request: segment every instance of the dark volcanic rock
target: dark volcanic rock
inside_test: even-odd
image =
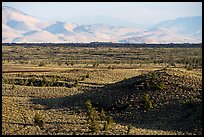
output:
[[[202,134],[202,85],[201,78],[190,76],[184,72],[178,72],[175,70],[166,70],[162,69],[164,70],[159,70],[149,73],[138,76],[103,87],[96,90],[69,97],[66,98],[63,104],[67,107],[69,107],[69,104],[78,106],[84,107],[85,101],[89,99],[92,103],[95,108],[99,110],[104,109],[108,114],[113,116],[118,122],[127,123],[131,124],[138,127],[158,129],[167,130],[174,130],[193,133],[198,134]],[[145,97],[148,93],[149,97],[148,99],[151,103],[153,108],[147,110],[147,98],[145,101]]]

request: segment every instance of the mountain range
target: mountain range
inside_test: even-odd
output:
[[[70,43],[93,42],[109,42],[132,43],[202,43],[202,16],[182,17],[173,20],[169,20],[163,21],[159,23],[148,28],[139,28],[131,26],[121,26],[110,24],[105,24],[105,21],[100,24],[79,24],[68,22],[56,21],[48,22],[42,21],[18,10],[11,7],[6,6],[2,6],[2,42],[5,43],[47,43],[51,42],[56,43]],[[114,18],[110,20],[114,23]],[[120,25],[119,20],[115,19]]]

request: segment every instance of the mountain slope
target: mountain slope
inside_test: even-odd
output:
[[[44,27],[44,23],[39,20],[31,16],[21,12],[13,8],[7,7],[8,6],[3,6],[2,13],[2,24],[4,24],[10,27],[11,28],[22,31],[39,30],[43,27]]]
[[[53,22],[44,22],[13,8],[5,6],[3,6],[2,11],[2,42],[64,42],[92,42],[96,41],[107,42],[137,43],[194,43],[198,43],[202,42],[202,16],[178,18],[174,20],[166,21],[160,23],[156,25],[149,29],[140,29],[132,27],[116,26],[104,24],[100,24],[80,25],[73,23],[61,22],[57,21]],[[108,17],[101,16],[101,19]],[[106,23],[109,21],[105,21]]]
[[[137,24],[135,24],[121,19],[112,17],[105,15],[100,15],[96,16],[92,16],[94,17],[89,16],[81,17],[73,17],[68,20],[70,21],[82,24],[91,24],[89,25],[97,24],[101,24],[115,26],[140,26]]]
[[[190,33],[190,35],[195,33],[201,30],[202,30],[202,16],[194,16],[192,17],[184,17],[178,18],[174,20],[169,20],[161,22],[155,25],[154,27],[162,27],[173,31],[178,33],[179,34],[189,35]]]
[[[73,33],[73,29],[78,25],[74,24],[70,24],[63,22],[58,22],[57,20],[57,22],[43,29],[44,30],[45,30],[51,33],[56,34],[63,34],[67,35],[71,33],[72,31]]]
[[[22,32],[11,28],[8,26],[4,24],[2,24],[2,33],[3,33],[2,37],[2,41],[5,42],[9,42],[13,40],[15,38],[19,36],[22,36]]]
[[[180,35],[173,31],[162,27],[157,27],[146,30],[142,32],[130,33],[128,38],[122,39],[121,38],[120,42],[125,43],[158,43],[184,43],[188,42],[195,43],[199,41],[200,41],[200,39],[196,39],[192,37],[184,35]],[[197,34],[196,36],[198,37]]]
[[[56,36],[51,33],[44,30],[39,30],[41,31],[31,31],[23,34],[23,36],[17,37],[12,41],[15,43],[22,43],[20,42],[25,43],[27,42],[32,43],[36,43],[40,42],[44,43],[49,42],[61,42],[61,40],[59,40]]]

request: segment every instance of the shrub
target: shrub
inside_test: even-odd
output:
[[[58,66],[61,66],[63,64],[61,63],[63,62],[59,61],[57,62]]]
[[[94,108],[92,105],[90,100],[87,100],[85,103],[86,107],[88,110],[88,120],[87,120],[90,125],[90,127],[89,127],[92,132],[98,132],[100,129],[100,125],[98,120],[100,119],[102,124],[104,123],[104,126],[102,130],[104,131],[108,131],[109,127],[112,126],[113,122],[114,122],[112,116],[110,116],[107,118],[104,110],[102,109],[101,113],[100,114],[100,118],[98,114],[98,113]]]
[[[39,65],[40,66],[46,66],[44,62],[40,62]]]
[[[90,75],[91,74],[87,73],[86,78],[90,78]]]
[[[14,90],[15,89],[15,85],[13,83],[11,89]]]
[[[112,69],[116,68],[114,67],[116,66],[112,66]]]
[[[165,86],[163,81],[162,81],[158,83],[157,84],[157,89],[162,90]]]
[[[62,87],[66,87],[66,83],[64,81],[62,84]]]
[[[79,81],[80,80],[76,79],[74,84],[73,87],[78,87],[79,83]]]
[[[85,103],[86,106],[88,110],[88,123],[90,124],[89,129],[93,132],[98,132],[100,130],[100,126],[97,120],[96,115],[96,110],[93,108],[90,100],[87,100]]]
[[[157,73],[153,72],[155,73],[150,74],[152,75],[147,76],[148,79],[145,79],[145,86],[147,90],[160,90],[164,89],[165,85],[164,81],[159,77]]]
[[[114,66],[113,65],[109,65],[108,68],[109,69],[114,69]]]
[[[34,117],[34,125],[37,126],[39,126],[42,130],[44,127],[44,121],[42,119],[41,114],[40,116],[37,112]]]
[[[149,99],[149,94],[146,94],[144,98],[146,99],[144,101],[145,105],[144,103],[145,107],[144,105],[145,109],[149,110],[153,108],[152,103]]]
[[[47,81],[45,76],[43,74],[42,81],[42,86],[46,86],[47,85]]]
[[[193,66],[191,65],[187,65],[189,66],[185,66],[185,67],[188,71],[193,70]]]
[[[147,103],[148,110],[152,109],[153,108],[152,103],[153,102],[149,101]]]
[[[148,81],[146,81],[146,87],[149,91],[150,88],[150,85]]]
[[[111,127],[113,123],[114,122],[112,116],[109,116],[108,121],[108,123]]]
[[[109,116],[107,120],[107,122],[106,120],[103,128],[103,131],[108,131],[109,127],[111,127],[114,121],[113,120],[112,116]]]
[[[20,85],[24,85],[24,79],[19,79],[18,82]]]
[[[94,62],[93,66],[91,67],[95,67],[99,66],[99,63],[98,62]]]
[[[109,126],[107,122],[105,122],[104,126],[103,131],[108,131]]]
[[[33,76],[31,80],[32,83],[34,83],[36,79],[34,76]]]
[[[100,126],[97,120],[95,119],[94,118],[91,122],[90,130],[93,132],[99,132],[100,130]]]
[[[93,108],[90,100],[87,100],[85,103],[86,107],[88,110],[88,121],[92,119],[91,118],[93,117]]]
[[[130,132],[132,127],[130,123],[128,126],[127,133],[128,135]]]
[[[82,76],[80,80],[83,81],[86,79],[86,76]]]
[[[111,65],[110,66],[109,64],[108,69],[111,69]]]
[[[154,72],[149,76],[153,79],[157,79],[158,78],[158,74]]]
[[[59,79],[56,75],[52,78],[52,83],[57,83]]]
[[[101,120],[104,121],[106,120],[106,115],[104,110],[102,108],[101,115]]]
[[[29,84],[28,79],[25,79],[24,84],[24,85],[28,85]]]
[[[65,62],[66,65],[69,66],[69,62]]]
[[[74,66],[75,63],[73,61],[70,63],[72,67],[73,66]]]

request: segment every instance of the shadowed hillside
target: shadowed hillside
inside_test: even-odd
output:
[[[85,101],[90,100],[95,108],[99,110],[104,109],[108,114],[113,116],[116,122],[119,122],[125,124],[130,124],[136,127],[151,129],[164,130],[173,130],[185,132],[189,132],[197,134],[202,134],[202,118],[201,120],[202,112],[202,77],[196,76],[187,72],[176,70],[164,69],[155,71],[125,80],[83,93],[65,97],[66,98],[42,99],[32,99],[33,103],[41,104],[45,105],[49,108],[57,108],[61,107],[71,109],[77,112],[81,112],[85,111]]]

